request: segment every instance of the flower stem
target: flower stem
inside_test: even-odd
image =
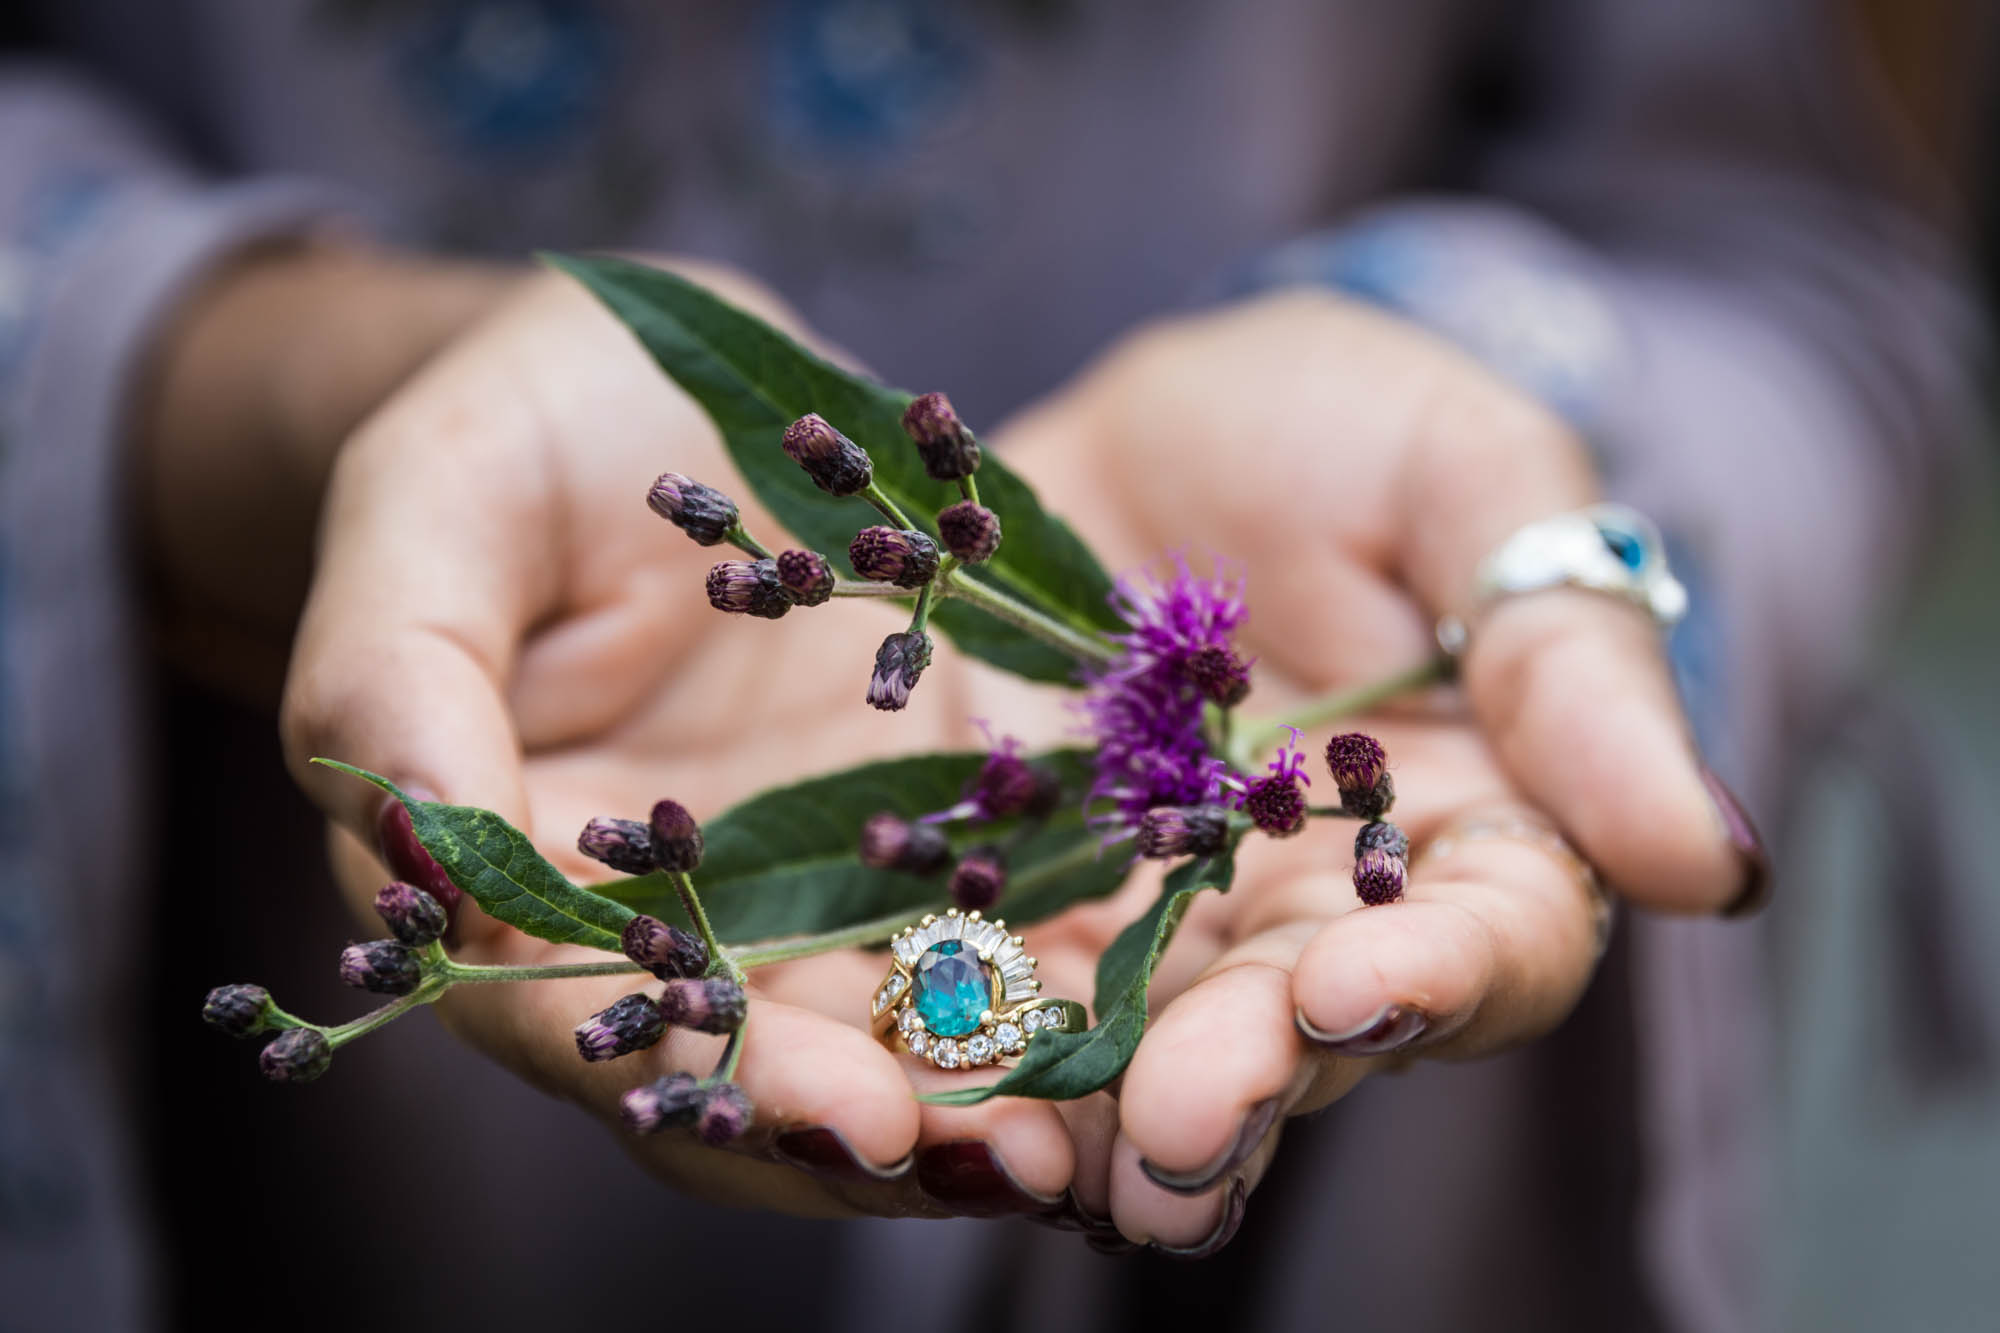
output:
[[[711,970],[720,969],[723,973],[740,984],[746,979],[741,969],[731,959],[717,938],[689,874],[678,870],[668,876],[674,885],[683,907],[706,947],[711,961]]]
[[[903,512],[880,488],[878,484],[871,481],[865,490],[858,493],[894,525],[902,530],[914,530],[915,526]]]
[[[831,595],[837,598],[899,598],[908,596],[908,590],[886,583],[841,580],[836,582]]]
[[[1371,683],[1322,696],[1286,713],[1243,726],[1227,755],[1232,766],[1240,770],[1248,769],[1258,754],[1283,740],[1290,726],[1304,730],[1368,711],[1398,696],[1448,679],[1454,668],[1453,659],[1440,655]]]
[[[760,559],[773,558],[770,551],[754,538],[739,522],[731,526],[725,535],[725,540],[746,553]]]
[[[955,572],[946,585],[946,593],[971,602],[1062,651],[1085,661],[1110,662],[1119,657],[1119,649],[1100,634],[1075,629],[989,585],[966,576],[961,572]]]
[[[321,1029],[331,1048],[336,1049],[391,1022],[417,1007],[430,1003],[450,988],[451,981],[441,974],[433,974],[425,979],[415,990],[359,1018],[338,1026]]]
[[[744,1044],[744,1034],[749,1020],[746,1015],[745,1021],[741,1023],[729,1035],[723,1054],[705,1083],[727,1082],[733,1079],[740,1061]]]
[[[447,960],[440,974],[451,984],[465,983],[470,984],[531,981],[633,974],[643,973],[645,968],[623,959],[613,962],[574,963],[512,967],[464,964]]]
[[[932,604],[936,583],[926,583],[918,595],[909,632],[922,633],[926,628]]]
[[[909,909],[823,933],[782,938],[733,950],[729,956],[735,965],[745,970],[849,948],[883,944],[899,930],[938,910],[935,906]]]
[[[979,503],[978,491],[975,478],[970,474],[957,480],[962,498],[975,504]]]

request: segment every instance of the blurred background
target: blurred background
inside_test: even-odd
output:
[[[0,608],[84,627],[90,672],[54,688],[12,661],[0,923],[0,1328],[373,1328],[665,1325],[735,1317],[734,1283],[755,1285],[754,1327],[865,1318],[856,1255],[893,1252],[908,1225],[796,1223],[688,1204],[636,1174],[610,1135],[459,1047],[425,1017],[356,1046],[310,1091],[267,1086],[242,1048],[193,1021],[211,983],[256,978],[308,1015],[355,1011],[330,962],[355,931],[323,872],[323,823],[284,777],[266,674],[190,666],[117,515],[41,503],[52,492],[114,493],[123,401],[186,273],[297,230],[324,227],[436,253],[513,264],[531,248],[664,247],[742,265],[898,381],[946,385],[975,424],[1033,401],[1132,323],[1282,282],[1320,282],[1425,322],[1563,412],[1668,518],[1698,588],[1769,621],[1692,624],[1676,647],[1695,714],[1741,776],[1782,868],[1773,907],[1748,934],[1770,1003],[1768,1098],[1757,1105],[1772,1207],[1758,1218],[1753,1322],[1711,1328],[1987,1330],[2000,1311],[2000,690],[2000,487],[1986,414],[1983,324],[1992,299],[1990,27],[1977,0],[1330,4],[1057,1],[783,0],[728,6],[597,0],[14,0],[0,20],[0,417],[14,505]],[[1271,1181],[1230,1250],[1200,1267],[1101,1255],[1020,1222],[957,1221],[922,1243],[1074,1278],[1072,1306],[1001,1301],[1000,1277],[967,1288],[964,1328],[1243,1325],[1295,1256],[1302,1197],[1343,1177]],[[1595,1100],[1550,1106],[1532,1149],[1553,1164],[1587,1154],[1618,1199],[1647,1188],[1646,1165],[1624,1139],[1635,1037],[1622,944],[1578,1017],[1521,1061],[1603,1074]],[[1495,1263],[1475,1276],[1501,1327],[1703,1327],[1659,1296],[1641,1223],[1580,1205],[1564,1217],[1575,1265],[1609,1274],[1587,1304],[1545,1290],[1543,1270]],[[1826,569],[1873,571],[1821,643],[1791,639],[1794,588],[1736,588],[1749,561],[1701,549],[1704,530],[1759,527],[1826,546]],[[1797,492],[1685,497],[1658,463],[1739,405],[1800,479]],[[1789,353],[1715,381],[1675,349],[1705,338],[1704,305],[1740,302]],[[1404,1326],[1330,1275],[1326,1323]],[[97,536],[43,585],[37,521]],[[1393,1105],[1373,1084],[1309,1128],[1327,1139]],[[1741,698],[1788,699],[1796,673],[1811,711],[1745,726]],[[1612,343],[1632,329],[1667,377],[1647,387]],[[63,1094],[62,1061],[91,1061],[90,1096]],[[1474,1086],[1428,1070],[1406,1081],[1448,1098]]]

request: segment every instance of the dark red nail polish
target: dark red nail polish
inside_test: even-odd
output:
[[[1061,1199],[1032,1193],[1017,1183],[986,1144],[976,1140],[965,1140],[928,1147],[917,1155],[916,1176],[923,1193],[962,1216],[994,1217],[1046,1211],[1058,1207]]]
[[[1147,1177],[1162,1188],[1178,1194],[1199,1195],[1211,1189],[1228,1173],[1241,1166],[1262,1142],[1278,1115],[1278,1099],[1274,1097],[1255,1103],[1244,1116],[1232,1141],[1214,1161],[1192,1172],[1171,1172],[1142,1157],[1140,1165]]]
[[[1387,1004],[1364,1022],[1345,1032],[1326,1032],[1312,1025],[1301,1010],[1295,1012],[1295,1023],[1302,1035],[1323,1048],[1342,1055],[1361,1057],[1384,1055],[1403,1049],[1424,1036],[1430,1027],[1429,1017],[1419,1010],[1396,1004]]]
[[[1222,1215],[1211,1235],[1193,1247],[1181,1248],[1155,1244],[1154,1248],[1161,1254],[1171,1258],[1190,1261],[1209,1258],[1231,1242],[1240,1228],[1247,1210],[1247,1187],[1240,1177],[1231,1182]]]
[[[393,797],[386,797],[378,812],[376,824],[378,850],[393,875],[428,892],[454,917],[461,897],[460,891],[417,839],[407,809]],[[429,802],[437,799],[433,793],[418,787],[404,789],[413,799]]]
[[[832,1128],[816,1126],[785,1131],[773,1141],[769,1152],[775,1160],[821,1178],[854,1184],[877,1183],[895,1179],[906,1173],[911,1164],[910,1156],[889,1167],[879,1167],[856,1154],[841,1134]]]
[[[1704,766],[1701,770],[1702,780],[1723,822],[1730,842],[1745,865],[1744,882],[1736,897],[1721,910],[1724,917],[1740,917],[1759,911],[1768,900],[1771,876],[1770,858],[1755,825],[1734,795],[1715,773]]]

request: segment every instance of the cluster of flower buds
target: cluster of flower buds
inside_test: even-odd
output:
[[[895,524],[864,527],[850,542],[847,558],[860,579],[914,592],[928,588],[939,576],[942,549],[960,564],[978,564],[994,557],[1002,538],[999,516],[978,502],[970,480],[981,462],[980,446],[942,393],[929,393],[912,400],[902,420],[930,478],[957,482],[965,497],[937,512],[938,539],[913,526],[875,486],[874,466],[868,452],[816,412],[793,421],[782,434],[782,448],[820,490],[837,497],[864,496]],[[833,597],[839,585],[826,555],[809,549],[789,549],[773,557],[744,530],[736,503],[725,494],[676,472],[661,474],[648,493],[649,506],[704,546],[730,542],[751,557],[716,563],[706,577],[705,592],[712,607],[727,613],[777,620],[795,606],[819,606]],[[928,607],[922,603],[909,630],[888,636],[878,649],[865,700],[880,711],[902,710],[932,655],[932,641],[923,629]],[[1235,671],[1247,688],[1247,677],[1239,664]],[[603,860],[617,853],[607,844]]]
[[[698,936],[650,915],[638,914],[627,924],[621,936],[621,946],[627,958],[645,968],[661,981],[704,976],[711,962],[707,946]]]
[[[620,872],[637,875],[660,871],[686,873],[698,867],[705,847],[700,827],[686,807],[675,801],[663,799],[655,804],[647,822],[607,817],[594,818],[587,823],[576,841],[579,852]]]
[[[634,1134],[649,1135],[676,1128],[692,1129],[696,1137],[707,1146],[720,1147],[740,1136],[749,1125],[754,1111],[749,1098],[739,1085],[726,1081],[706,1083],[687,1073],[675,1073],[625,1093],[621,1103],[621,1120]]]
[[[1402,899],[1407,879],[1409,842],[1402,830],[1385,819],[1395,800],[1394,785],[1388,770],[1386,751],[1379,741],[1363,732],[1332,736],[1325,749],[1326,761],[1340,795],[1342,810],[1366,821],[1355,837],[1353,879],[1357,894],[1366,905],[1380,905]]]
[[[740,984],[728,977],[686,977],[668,982],[658,1000],[643,993],[628,994],[576,1026],[574,1035],[579,1055],[588,1062],[602,1062],[644,1050],[657,1043],[671,1026],[712,1034],[727,1034],[741,1027],[747,1011],[747,997]]]
[[[1353,880],[1357,894],[1366,905],[1375,906],[1399,900],[1403,895],[1407,877],[1408,838],[1396,825],[1383,821],[1372,821],[1363,825],[1356,835]]]

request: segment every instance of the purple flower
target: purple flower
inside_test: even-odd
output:
[[[415,990],[422,980],[422,966],[418,955],[409,947],[394,940],[377,940],[348,946],[340,956],[338,969],[341,980],[347,985],[379,994],[406,995]]]
[[[752,561],[724,561],[713,566],[706,577],[704,590],[714,609],[733,614],[744,614],[767,619],[778,619],[785,615],[793,605],[780,580],[775,560],[759,559]]]
[[[1387,769],[1387,754],[1380,742],[1364,732],[1338,734],[1328,741],[1325,752],[1326,761],[1341,796],[1342,807],[1348,813],[1369,820],[1380,819],[1393,803],[1395,791]]]
[[[776,559],[776,570],[785,594],[797,605],[810,607],[823,604],[831,598],[836,580],[824,555],[812,550],[792,549],[783,552]]]
[[[933,827],[907,821],[891,812],[883,811],[871,816],[863,823],[858,854],[862,863],[872,868],[928,875],[942,868],[950,861],[950,849],[945,835]]]
[[[952,873],[949,887],[954,903],[964,911],[984,911],[993,907],[1003,892],[1007,881],[1007,866],[1000,849],[992,846],[983,846],[969,850]]]
[[[690,872],[698,867],[704,852],[704,840],[700,827],[686,807],[670,799],[657,801],[650,812],[649,831],[654,861],[660,869],[672,872]]]
[[[901,530],[875,524],[861,530],[850,542],[849,559],[857,574],[870,581],[891,583],[905,589],[918,589],[932,580],[940,564],[937,545],[926,533],[914,530]]]
[[[1233,707],[1243,701],[1250,689],[1249,666],[1227,647],[1212,644],[1193,654],[1189,661],[1189,675],[1196,685],[1209,700],[1222,707]]]
[[[642,875],[656,869],[651,834],[646,825],[638,821],[607,817],[598,817],[590,820],[578,836],[577,847],[583,854],[624,873]]]
[[[1202,728],[1205,695],[1194,673],[1194,661],[1206,650],[1218,648],[1234,656],[1230,638],[1246,619],[1242,578],[1197,577],[1177,555],[1172,574],[1164,579],[1148,572],[1119,579],[1111,603],[1129,628],[1115,639],[1126,649],[1117,661],[1089,673],[1083,707],[1097,745],[1096,774],[1089,798],[1115,801],[1120,824],[1131,829],[1154,807],[1214,804],[1221,798],[1227,767],[1210,753]]]
[[[653,1134],[665,1129],[691,1126],[699,1115],[703,1098],[699,1082],[693,1075],[683,1072],[668,1075],[651,1083],[628,1091],[621,1099],[621,1119],[627,1128],[637,1134]]]
[[[1364,904],[1375,906],[1393,902],[1402,898],[1407,874],[1405,860],[1384,849],[1377,848],[1364,852],[1358,860],[1353,873],[1353,881],[1357,894]]]
[[[981,452],[974,435],[964,426],[944,393],[932,392],[916,397],[906,410],[903,420],[904,428],[917,447],[928,475],[937,480],[957,480],[971,475],[980,465]]]
[[[268,1080],[286,1083],[302,1083],[312,1081],[323,1075],[330,1064],[332,1049],[330,1042],[320,1031],[312,1028],[293,1028],[282,1033],[266,1045],[259,1053],[259,1069]]]
[[[701,976],[706,970],[710,961],[706,945],[699,937],[649,915],[637,914],[627,923],[621,935],[621,945],[626,956],[663,980]]]
[[[751,1100],[740,1086],[730,1081],[711,1085],[703,1089],[694,1132],[702,1143],[711,1147],[720,1147],[740,1136],[750,1125],[754,1112]]]
[[[232,1037],[243,1038],[268,1030],[268,1017],[272,1008],[271,996],[264,987],[252,984],[234,984],[215,988],[209,992],[205,1000],[203,1015],[205,1021]]]
[[[1260,830],[1274,837],[1290,836],[1304,827],[1307,811],[1300,784],[1310,785],[1310,779],[1304,771],[1305,759],[1298,746],[1302,733],[1297,727],[1286,727],[1291,733],[1291,741],[1278,752],[1268,767],[1268,774],[1249,783],[1242,799],[1242,807]]]
[[[866,452],[817,414],[808,414],[793,422],[784,432],[782,446],[786,454],[801,466],[820,489],[836,496],[850,496],[865,490],[872,481],[872,463]]]
[[[660,1006],[644,994],[634,992],[577,1025],[574,1032],[578,1053],[587,1062],[599,1062],[616,1058],[650,1047],[660,1039],[668,1024]]]
[[[1035,768],[1020,756],[1021,742],[1010,736],[993,743],[990,729],[987,733],[991,748],[982,767],[965,788],[962,799],[950,807],[922,817],[920,823],[933,824],[964,820],[992,821],[1020,814],[1047,814],[1060,798],[1059,783],[1051,773]]]
[[[666,1024],[714,1034],[732,1032],[742,1025],[747,1005],[747,997],[739,985],[725,976],[669,981],[658,1003]]]
[[[700,545],[713,546],[723,541],[739,519],[738,507],[727,495],[678,473],[661,474],[648,493],[648,505],[659,515],[678,526]]]
[[[1397,858],[1407,858],[1410,843],[1405,833],[1396,824],[1380,821],[1363,824],[1357,833],[1355,843],[1355,855],[1358,861],[1370,850],[1382,850]]]
[[[414,948],[426,945],[440,937],[448,925],[447,913],[433,896],[408,883],[393,881],[379,890],[374,900],[375,909],[399,941]]]
[[[1138,849],[1141,857],[1170,859],[1185,855],[1212,856],[1226,845],[1229,812],[1222,806],[1195,806],[1191,807],[1156,807],[1143,817],[1138,829]]]
[[[922,630],[889,634],[878,649],[865,701],[877,710],[894,711],[905,708],[912,690],[931,660],[932,642]]]
[[[964,563],[979,563],[990,559],[997,551],[1003,534],[995,512],[967,499],[947,507],[937,515],[938,530],[945,549]]]

